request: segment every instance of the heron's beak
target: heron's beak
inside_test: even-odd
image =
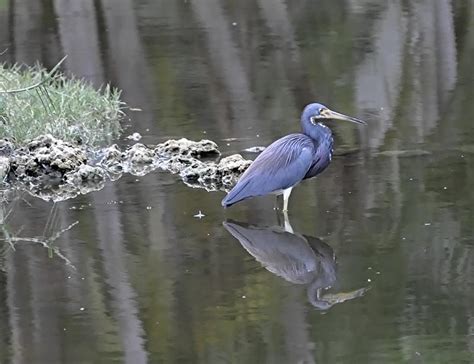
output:
[[[319,113],[321,118],[339,120],[343,120],[363,125],[368,125],[365,121],[352,117],[327,109],[325,109]]]

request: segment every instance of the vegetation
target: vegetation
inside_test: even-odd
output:
[[[61,62],[49,72],[38,65],[34,67],[0,65],[0,135],[12,139],[17,143],[21,144],[38,136],[47,133],[63,140],[78,142],[90,145],[97,145],[109,142],[120,134],[120,120],[124,114],[122,110],[123,104],[120,100],[120,92],[108,85],[97,91],[92,85],[80,79],[68,78],[63,74],[56,71]]]

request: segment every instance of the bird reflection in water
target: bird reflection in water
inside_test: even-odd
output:
[[[288,220],[286,218],[284,227],[277,226],[265,227],[255,226],[230,220],[223,222],[224,226],[229,233],[238,240],[247,251],[251,255],[269,271],[291,283],[307,285],[307,294],[309,302],[316,308],[320,310],[326,310],[337,304],[363,296],[369,288],[365,287],[348,292],[331,293],[327,291],[336,281],[336,259],[333,249],[321,240],[314,237],[299,234],[294,232]]]

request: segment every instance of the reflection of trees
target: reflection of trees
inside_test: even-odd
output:
[[[448,332],[463,334],[474,331],[474,313],[471,308],[474,258],[468,237],[473,236],[474,168],[472,160],[474,81],[471,62],[474,56],[474,1],[425,0],[413,2],[347,1],[297,2],[260,0],[256,2],[141,1],[137,10],[135,1],[41,1],[11,0],[9,8],[0,6],[0,50],[10,49],[1,59],[31,63],[37,60],[53,65],[64,52],[69,54],[67,70],[98,85],[109,80],[123,89],[126,101],[145,110],[134,119],[138,129],[150,129],[150,135],[200,137],[205,129],[209,138],[253,138],[240,144],[263,144],[298,127],[295,121],[303,103],[315,98],[347,113],[367,117],[372,126],[360,132],[349,126],[335,126],[339,150],[356,150],[361,139],[366,152],[337,157],[328,171],[315,182],[306,183],[295,192],[292,202],[302,228],[330,234],[340,257],[355,255],[344,264],[354,278],[366,276],[357,257],[369,257],[367,264],[382,271],[377,289],[391,292],[385,295],[369,294],[366,301],[370,315],[343,315],[323,320],[309,314],[310,333],[325,348],[316,353],[329,363],[337,350],[342,357],[366,350],[368,356],[359,362],[371,361],[369,353],[383,350],[369,345],[369,339],[357,338],[351,347],[351,333],[366,329],[368,321],[386,323],[387,332],[367,332],[366,338],[389,339],[405,338],[400,345],[408,353],[417,343],[416,334]],[[58,361],[64,351],[71,353],[78,341],[96,351],[138,352],[139,358],[208,361],[236,354],[236,361],[250,362],[252,358],[291,358],[296,346],[280,347],[271,332],[282,330],[297,338],[304,323],[292,319],[288,311],[301,313],[303,305],[283,306],[280,285],[263,274],[245,274],[255,267],[223,243],[223,233],[206,218],[199,227],[182,214],[182,206],[206,210],[208,217],[220,215],[219,196],[175,186],[173,177],[156,173],[138,184],[127,178],[98,197],[87,196],[79,200],[99,207],[77,213],[82,222],[62,240],[62,250],[82,274],[73,274],[59,261],[52,261],[29,246],[6,256],[6,277],[0,281],[0,299],[8,304],[3,316],[0,360],[12,356],[15,362],[30,362],[30,356]],[[43,227],[45,216],[27,208],[17,211],[17,221],[28,222],[32,232]],[[73,202],[60,203],[61,226],[67,226],[77,215],[68,209]],[[266,200],[249,203],[247,214],[263,215],[269,207]],[[92,332],[76,316],[84,305]],[[109,209],[103,198],[125,202]],[[63,336],[63,326],[77,330]],[[191,236],[201,245],[189,248]],[[94,360],[91,352],[83,352],[85,360]],[[202,236],[203,225],[214,239]],[[68,305],[51,302],[60,296]],[[34,202],[35,209],[42,210],[44,202]],[[430,300],[439,300],[441,308],[435,308]],[[8,329],[12,331],[12,338],[4,338]],[[290,291],[297,301],[299,291]],[[408,149],[416,151],[411,154],[400,153]],[[152,204],[151,213],[142,209]],[[211,288],[202,290],[203,281]],[[159,200],[151,204],[150,195]]]

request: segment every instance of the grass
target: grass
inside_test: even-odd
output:
[[[122,109],[124,105],[120,100],[120,92],[108,85],[98,90],[88,83],[80,79],[68,78],[63,74],[56,71],[62,61],[50,72],[39,66],[31,67],[0,64],[0,136],[12,139],[17,144],[21,145],[42,134],[51,134],[57,138],[68,141],[94,146],[108,144],[120,135],[120,121],[124,115]]]

